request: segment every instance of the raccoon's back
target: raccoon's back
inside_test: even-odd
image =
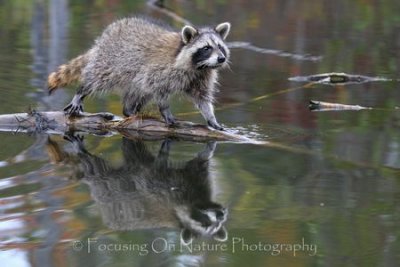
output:
[[[88,63],[82,73],[83,81],[90,89],[88,90],[99,92],[108,91],[115,87],[122,88],[128,88],[133,83],[140,84],[152,73],[157,70],[164,70],[169,69],[173,66],[176,54],[181,42],[179,33],[169,30],[157,24],[141,18],[126,18],[115,22],[108,26],[100,37],[97,39],[95,44],[91,50],[92,54]]]
[[[164,63],[172,63],[180,43],[180,39],[179,34],[163,27],[153,22],[139,18],[126,18],[115,22],[108,26],[101,36],[96,41],[95,47],[97,51],[97,56],[105,61],[112,66],[123,67],[128,64],[130,68],[139,64]]]

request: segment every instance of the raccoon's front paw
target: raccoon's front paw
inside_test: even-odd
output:
[[[76,152],[86,152],[85,148],[84,147],[84,136],[82,135],[80,135],[73,131],[68,131],[64,134],[63,138],[71,143],[72,143],[73,147],[74,148]]]
[[[171,112],[168,106],[160,106],[159,108],[161,115],[164,120],[164,122],[170,126],[174,125],[176,124],[176,120],[172,113]]]
[[[218,122],[214,121],[207,121],[208,126],[209,126],[215,129],[220,131],[224,131],[224,129]]]
[[[164,116],[164,119],[165,123],[169,125],[170,126],[174,126],[176,123],[176,118],[174,116],[170,115],[171,116]]]
[[[69,103],[64,109],[64,114],[72,116],[72,115],[75,116],[79,115],[83,112],[83,108],[82,104]]]

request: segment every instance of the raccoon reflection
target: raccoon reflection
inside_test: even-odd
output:
[[[118,168],[111,167],[106,161],[87,152],[80,141],[73,140],[79,149],[78,154],[81,166],[80,170],[83,176],[83,180],[89,185],[92,196],[100,208],[104,223],[113,229],[124,230],[166,228],[181,228],[181,241],[187,244],[196,236],[207,236],[219,241],[226,241],[227,233],[223,225],[227,217],[227,209],[212,201],[212,190],[209,175],[209,160],[212,156],[216,146],[215,142],[208,143],[203,150],[194,158],[186,162],[178,164],[172,163],[168,160],[171,142],[167,140],[163,142],[157,156],[150,153],[143,142],[124,138],[122,145],[124,160],[123,166]]]

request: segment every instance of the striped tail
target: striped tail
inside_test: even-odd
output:
[[[57,71],[51,73],[48,77],[48,89],[50,94],[58,88],[68,85],[72,83],[81,79],[81,72],[83,68],[87,63],[86,53],[73,59],[66,64],[64,64],[58,67]]]

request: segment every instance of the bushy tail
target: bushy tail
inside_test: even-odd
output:
[[[48,77],[48,83],[49,95],[58,88],[71,84],[72,82],[79,81],[81,77],[81,71],[83,67],[87,64],[86,53],[73,59],[66,64],[64,64],[58,67],[57,71],[51,73]]]

